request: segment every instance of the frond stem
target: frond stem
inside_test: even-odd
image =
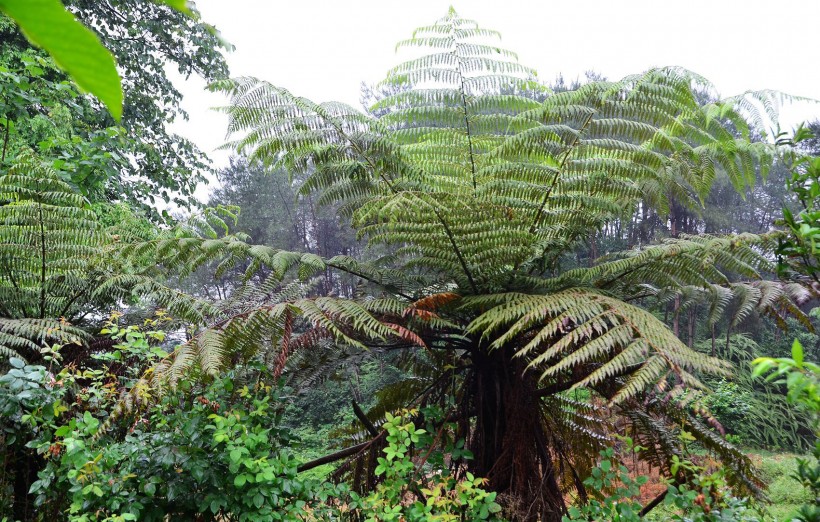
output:
[[[458,259],[474,293],[478,294],[479,292],[478,288],[475,282],[463,256],[459,248],[458,247],[453,234],[443,217],[437,209],[433,206],[433,211],[441,223]]]
[[[641,509],[639,513],[639,517],[643,518],[663,501],[667,495],[669,490],[665,489],[664,491],[657,496],[645,506]]]
[[[477,186],[476,177],[476,168],[473,147],[466,96],[464,78],[462,70],[462,61],[457,57],[458,63],[458,70],[460,81],[460,92],[464,117],[466,134],[469,148],[468,155],[470,160],[472,181],[474,192],[473,196],[476,197]]]
[[[365,427],[370,435],[375,438],[379,435],[378,431],[371,421],[368,418],[355,399],[351,399],[351,404],[355,415]]]
[[[478,294],[478,289],[475,282],[452,232],[446,221],[439,211],[435,207],[431,205],[432,210],[444,228],[446,234],[468,280],[474,292]],[[342,134],[368,163],[372,169],[377,170],[374,163],[354,141],[339,130],[340,134]],[[394,195],[399,193],[381,172],[378,176],[383,180]]]
[[[367,281],[378,285],[390,291],[394,292],[398,295],[410,301],[415,301],[414,297],[399,290],[391,288],[390,285],[382,283],[373,278],[356,271],[343,266],[327,262],[326,261],[327,266],[352,275]]]
[[[76,300],[86,292],[92,288],[98,281],[91,279],[86,287],[81,287],[69,300],[63,308],[58,315],[58,317],[64,317],[68,312],[70,308]]]
[[[345,132],[343,128],[335,120],[317,106],[311,107],[311,110],[330,124],[342,138],[344,138],[353,148],[367,163],[374,172],[377,172],[380,177],[394,195],[400,193],[380,169],[378,169],[375,163],[365,152],[364,148]],[[475,282],[463,256],[447,223],[439,211],[431,205],[433,211],[437,218],[444,228],[449,241],[474,292],[478,294],[478,288]]]
[[[0,158],[0,162],[5,163],[5,161],[9,139],[10,127],[10,122],[8,118],[6,118],[5,130],[4,135],[4,140],[2,154],[2,158]]]
[[[576,384],[587,378],[593,372],[591,371],[584,375],[568,381],[550,385],[536,390],[534,395],[537,397],[542,397],[554,395],[561,392],[569,390]],[[641,364],[636,364],[625,367],[611,375],[610,378],[614,378],[623,377],[632,373],[640,368]]]
[[[46,290],[46,275],[47,271],[46,260],[46,240],[44,226],[44,220],[42,208],[42,202],[38,202],[39,226],[40,230],[41,252],[40,305],[40,318],[45,318]]]
[[[470,129],[469,120],[467,109],[466,99],[464,91],[464,84],[462,79],[461,86],[461,94],[465,120],[466,133],[468,142],[469,151],[468,153],[471,165],[471,169],[472,181],[474,192],[473,196],[476,197],[477,186],[476,177],[476,169],[474,153],[473,149],[472,136]]]
[[[297,467],[297,473],[299,473],[313,469],[324,464],[331,463],[356,454],[366,449],[375,442],[386,435],[386,431],[382,431],[378,437],[372,439],[336,452],[302,464]]]
[[[332,126],[337,133],[348,142],[355,151],[366,161],[373,171],[378,173],[379,176],[388,187],[395,195],[397,192],[391,182],[380,169],[378,169],[375,163],[365,152],[363,146],[355,141],[352,136],[349,136],[344,130],[340,124],[338,124],[334,118],[327,114],[317,106],[314,106],[313,111]]]
[[[2,312],[7,318],[12,319],[13,318],[11,313],[9,309],[6,308],[5,303],[4,304],[1,300],[0,303],[0,312]]]
[[[545,209],[552,191],[557,184],[558,178],[562,171],[570,155],[575,148],[579,144],[581,135],[589,125],[596,111],[592,111],[588,116],[572,142],[569,146],[547,189],[543,199],[529,230],[530,234],[534,233],[537,225],[541,218]]]

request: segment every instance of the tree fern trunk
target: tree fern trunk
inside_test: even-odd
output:
[[[512,520],[525,521],[560,521],[565,507],[550,453],[549,438],[545,432],[540,401],[536,392],[537,380],[524,371],[524,366],[511,358],[506,350],[496,350],[489,354],[482,351],[476,353],[472,393],[477,417],[474,429],[470,437],[470,449],[474,452],[473,471],[489,480],[489,488],[498,492],[504,504],[515,512],[509,514]]]
[[[12,508],[14,520],[21,522],[26,522],[30,520],[34,520],[35,513],[34,500],[34,496],[29,494],[29,489],[37,477],[38,470],[40,469],[40,460],[34,452],[26,447],[18,441],[15,445],[13,462],[15,462],[14,472],[13,493],[13,503]]]

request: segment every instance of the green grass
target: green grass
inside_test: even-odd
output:
[[[791,476],[797,472],[797,459],[801,456],[793,454],[783,453],[781,454],[759,454],[759,467],[763,478],[768,485],[767,493],[771,502],[767,507],[767,512],[776,522],[788,521],[792,519],[800,505],[811,502],[811,492]]]
[[[759,469],[762,477],[768,486],[766,492],[771,503],[761,506],[761,521],[770,522],[791,522],[800,506],[812,502],[810,491],[796,480],[791,477],[797,470],[797,459],[811,457],[788,453],[773,453],[760,450],[753,450],[750,456]],[[646,518],[647,522],[659,522],[669,520],[676,513],[665,506],[661,504]]]

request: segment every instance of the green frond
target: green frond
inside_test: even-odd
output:
[[[39,357],[41,348],[71,344],[84,344],[89,338],[88,334],[82,330],[60,320],[48,318],[44,319],[26,318],[16,319],[0,318],[0,361],[12,357],[21,357],[25,359]]]
[[[728,366],[724,361],[706,356],[688,348],[660,321],[647,311],[593,290],[579,288],[566,290],[548,295],[510,295],[500,304],[479,315],[469,326],[468,331],[487,340],[490,350],[519,345],[514,356],[525,358],[530,369],[540,372],[541,379],[547,379],[565,371],[591,364],[596,368],[575,387],[594,386],[617,376],[627,376],[626,381],[611,399],[614,403],[622,402],[663,381],[670,372],[682,377],[686,374],[726,374]],[[691,384],[697,386],[699,381],[691,377]],[[469,302],[469,306],[476,306],[476,302]]]
[[[621,252],[603,260],[595,266],[567,271],[559,277],[544,281],[548,287],[557,288],[568,285],[588,284],[611,291],[617,291],[629,294],[631,288],[649,284],[659,288],[673,288],[688,285],[705,287],[710,284],[729,284],[731,275],[754,280],[761,279],[763,273],[770,272],[774,269],[772,259],[763,254],[775,245],[770,237],[750,234],[733,236],[688,236],[666,239],[661,243],[640,249]]]
[[[94,261],[101,251],[105,240],[105,235],[96,222],[95,214],[86,206],[84,198],[78,194],[52,170],[38,163],[33,158],[23,157],[4,176],[0,176],[0,198],[4,203],[0,208],[0,311],[0,317],[11,319],[61,317],[72,317],[78,308],[77,297],[88,286],[88,276],[96,271]]]
[[[153,378],[158,382],[165,380],[173,385],[182,374],[196,369],[207,375],[223,370],[237,361],[259,356],[268,361],[272,355],[282,354],[285,359],[300,350],[309,350],[315,342],[329,336],[339,344],[365,349],[367,344],[393,343],[424,345],[419,337],[400,325],[380,320],[377,316],[386,314],[400,317],[405,305],[396,300],[368,300],[361,303],[348,299],[325,297],[308,298],[303,296],[310,287],[297,282],[280,287],[280,291],[274,293],[270,287],[265,293],[246,288],[241,289],[218,309],[209,310],[208,323],[197,332],[190,341],[180,346],[154,369]],[[284,327],[292,315],[310,324],[310,329],[300,334],[291,334],[292,327]]]

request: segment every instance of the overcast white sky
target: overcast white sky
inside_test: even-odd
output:
[[[482,26],[502,33],[502,46],[518,53],[521,63],[536,69],[541,80],[549,83],[561,72],[568,81],[592,69],[614,80],[655,66],[676,65],[691,69],[712,81],[724,97],[748,90],[772,89],[820,100],[820,66],[818,62],[820,0],[481,0],[441,1],[351,0],[346,2],[326,0],[195,0],[204,21],[213,24],[237,49],[227,57],[233,76],[247,75],[259,77],[316,101],[336,100],[359,106],[359,84],[380,82],[387,70],[401,61],[394,51],[396,41],[410,37],[412,30],[445,16],[451,3],[462,17],[475,20]],[[213,151],[225,141],[226,118],[209,108],[226,104],[222,96],[202,91],[205,83],[193,78],[180,85],[184,95],[183,106],[190,114],[190,121],[175,123],[174,130],[198,144],[219,166],[227,164],[228,153]],[[820,106],[804,106],[784,110],[782,122],[786,129],[805,119],[820,118]]]

